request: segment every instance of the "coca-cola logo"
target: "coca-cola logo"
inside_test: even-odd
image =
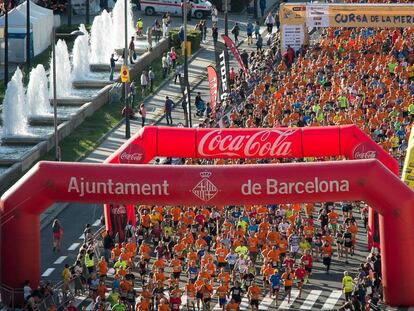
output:
[[[119,215],[126,214],[126,207],[123,205],[116,206],[114,205],[112,206],[111,207],[111,213],[114,215]]]
[[[124,150],[120,153],[119,157],[119,161],[120,163],[131,164],[139,164],[143,162],[144,158],[144,151],[142,147],[138,145],[130,145]]]
[[[249,158],[272,157],[289,157],[293,155],[292,147],[293,143],[291,136],[298,131],[297,129],[279,130],[271,129],[273,130],[264,130],[255,132],[252,134],[239,134],[235,132],[224,132],[221,130],[216,130],[206,133],[199,142],[198,147],[198,152],[199,156],[206,156],[210,157],[215,156],[244,157]]]
[[[372,159],[377,157],[377,152],[373,147],[371,144],[364,142],[365,143],[361,143],[354,148],[353,153],[353,159]]]

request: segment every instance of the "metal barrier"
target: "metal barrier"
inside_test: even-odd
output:
[[[82,277],[73,277],[69,282],[66,287],[63,281],[56,284],[53,288],[53,295],[47,297],[37,304],[37,310],[42,311],[46,311],[52,306],[56,306],[57,309],[60,310],[70,302],[74,300],[78,290],[80,286],[83,294],[87,289],[87,287],[84,287],[82,281]],[[95,257],[99,259],[101,251],[100,250],[103,246],[102,239],[102,235],[105,230],[105,226],[102,226],[94,233],[93,238]]]
[[[21,295],[22,298],[23,296],[23,289],[15,289],[3,284],[4,285],[0,285],[0,290],[2,294],[0,298],[0,303],[1,303],[13,309],[14,309],[20,306],[17,306],[14,298],[18,296],[16,295]],[[23,299],[24,298],[20,299],[23,300]]]

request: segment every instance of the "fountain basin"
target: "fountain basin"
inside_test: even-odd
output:
[[[73,81],[72,83],[73,87],[80,89],[89,88],[93,88],[100,89],[108,85],[110,85],[114,82],[110,81],[100,80],[80,80],[78,81]]]
[[[54,125],[54,119],[53,115],[45,115],[43,116],[33,116],[28,118],[28,121],[31,126],[45,126],[43,125],[49,126]],[[57,120],[58,124],[65,122],[70,120],[70,116],[57,116]]]
[[[109,72],[110,70],[110,66],[108,62],[108,64],[102,63],[97,63],[95,64],[90,64],[90,69],[91,71],[102,72]],[[122,64],[118,63],[116,63],[115,67],[115,71],[120,71]],[[109,78],[109,75],[108,76]]]
[[[57,105],[60,106],[71,106],[78,107],[84,105],[84,104],[92,101],[93,100],[92,96],[91,98],[81,98],[71,97],[68,97],[64,98],[57,98]],[[51,98],[50,103],[53,107],[53,101]]]
[[[2,144],[5,145],[35,145],[39,143],[48,139],[50,137],[46,136],[41,136],[21,135],[14,135],[16,136],[2,137]]]

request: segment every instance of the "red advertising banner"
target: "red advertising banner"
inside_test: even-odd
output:
[[[209,86],[210,96],[210,106],[213,113],[214,113],[217,101],[218,91],[218,80],[217,73],[214,67],[212,66],[208,66],[207,69]]]
[[[248,129],[244,130],[238,129],[198,129],[196,138],[197,154],[199,158],[289,158],[302,157],[302,148],[301,133],[299,129],[291,128],[276,128],[274,129]]]
[[[247,76],[247,71],[242,60],[239,52],[237,47],[234,43],[229,37],[224,34],[222,34],[222,37],[227,47],[231,50],[233,54],[240,66],[246,76]]]

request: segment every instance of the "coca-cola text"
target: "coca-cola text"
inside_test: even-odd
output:
[[[296,133],[297,129],[289,129],[285,131],[277,130],[268,130],[258,131],[251,135],[247,134],[229,133],[224,134],[221,130],[217,130],[206,133],[199,142],[198,147],[198,155],[206,157],[221,157],[225,156],[247,158],[274,157],[284,157],[293,156],[292,147],[293,140],[289,139],[292,134]]]

